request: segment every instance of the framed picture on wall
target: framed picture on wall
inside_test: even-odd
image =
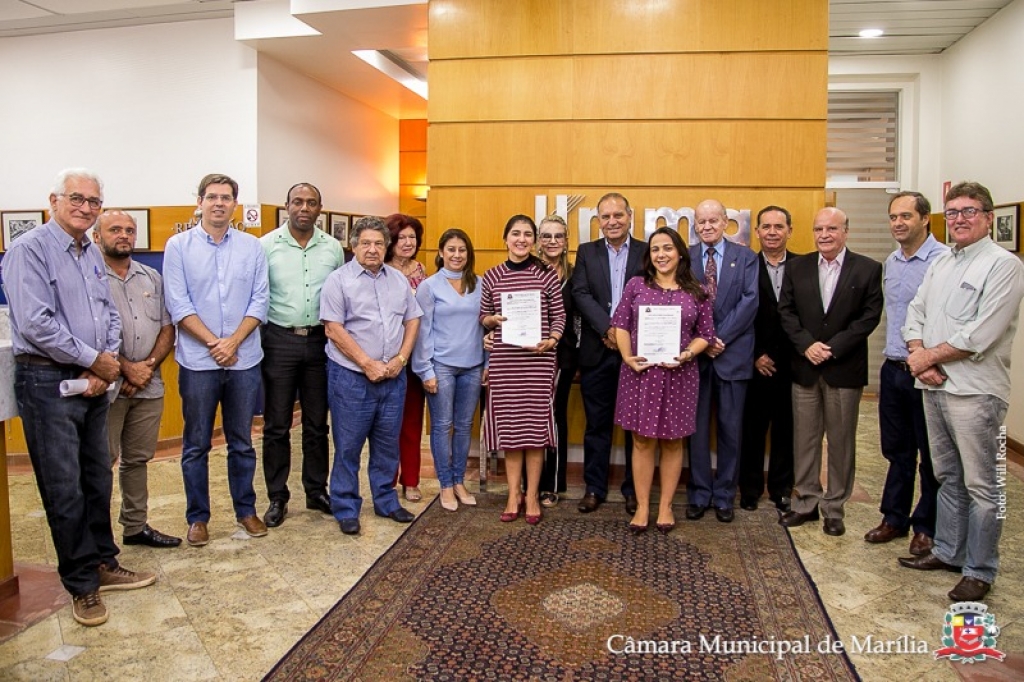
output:
[[[315,222],[315,227],[320,230],[326,232],[330,234],[331,231],[329,221],[329,214],[326,212],[321,212],[317,218]]]
[[[995,207],[992,231],[992,239],[998,245],[1012,252],[1018,252],[1020,248],[1019,220],[1020,204],[1012,204]]]
[[[348,242],[350,225],[350,215],[341,213],[330,213],[330,221],[331,233],[343,246],[347,246]]]
[[[275,228],[283,225],[288,220],[287,209],[283,207],[278,207],[276,212],[277,216],[276,219]]]
[[[127,214],[131,215],[135,220],[137,228],[137,232],[135,248],[136,251],[148,251],[150,247],[149,209],[121,209]]]
[[[8,249],[15,240],[27,232],[35,228],[44,223],[42,211],[14,211],[14,212],[2,212],[2,236],[4,249]]]

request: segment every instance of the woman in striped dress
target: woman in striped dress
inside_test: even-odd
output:
[[[505,512],[501,516],[502,521],[515,521],[525,506],[526,521],[532,525],[540,522],[539,482],[543,463],[544,449],[555,445],[552,398],[556,368],[555,349],[564,330],[565,316],[557,273],[532,254],[538,229],[532,219],[524,215],[515,215],[507,221],[503,234],[508,250],[508,260],[484,273],[482,284],[480,321],[486,329],[495,329],[494,347],[490,357],[488,372],[487,412],[484,427],[485,447],[489,450],[504,450],[509,493]],[[502,297],[509,292],[539,291],[541,310],[541,342],[525,347],[505,342],[502,336]],[[521,479],[524,460],[526,464],[526,500],[521,495]]]

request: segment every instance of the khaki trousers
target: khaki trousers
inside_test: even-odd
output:
[[[122,501],[118,520],[124,530],[124,535],[132,535],[143,531],[147,523],[148,505],[147,463],[153,458],[158,439],[160,422],[163,409],[163,397],[144,399],[119,397],[110,407],[108,414],[108,432],[111,467],[120,459],[118,474]]]

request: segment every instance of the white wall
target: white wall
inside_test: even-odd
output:
[[[1024,106],[1024,15],[1024,0],[1016,0],[995,15],[945,53],[943,97],[942,155],[944,172],[953,180],[978,180],[990,189],[997,204],[1024,201],[1021,164],[1024,157],[1024,129],[1019,122]],[[1010,437],[1024,443],[1024,331],[1019,323],[1013,349],[1011,372],[1012,383],[1011,402],[1005,422]]]
[[[289,187],[300,181],[311,182],[321,190],[326,210],[362,214],[385,215],[398,211],[399,165],[399,121],[331,89],[266,56],[260,55],[258,61],[258,139],[259,195],[262,203],[283,204]]]
[[[104,178],[107,203],[124,205],[179,205],[193,203],[198,180],[208,172],[223,172],[239,180],[242,201],[256,200],[256,52],[233,39],[233,21],[222,19],[0,39],[0,92],[4,93],[0,117],[0,203],[3,208],[45,208],[55,173],[67,166],[89,166]]]

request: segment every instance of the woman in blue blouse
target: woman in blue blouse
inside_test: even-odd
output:
[[[441,488],[441,506],[448,511],[456,511],[459,503],[470,506],[477,503],[463,484],[471,438],[472,421],[479,398],[484,359],[482,338],[485,330],[479,323],[481,291],[474,269],[474,252],[470,237],[460,229],[449,229],[442,234],[435,262],[440,271],[422,282],[416,291],[416,298],[423,311],[416,345],[412,357],[413,370],[423,383],[431,420],[430,443],[437,475]]]

